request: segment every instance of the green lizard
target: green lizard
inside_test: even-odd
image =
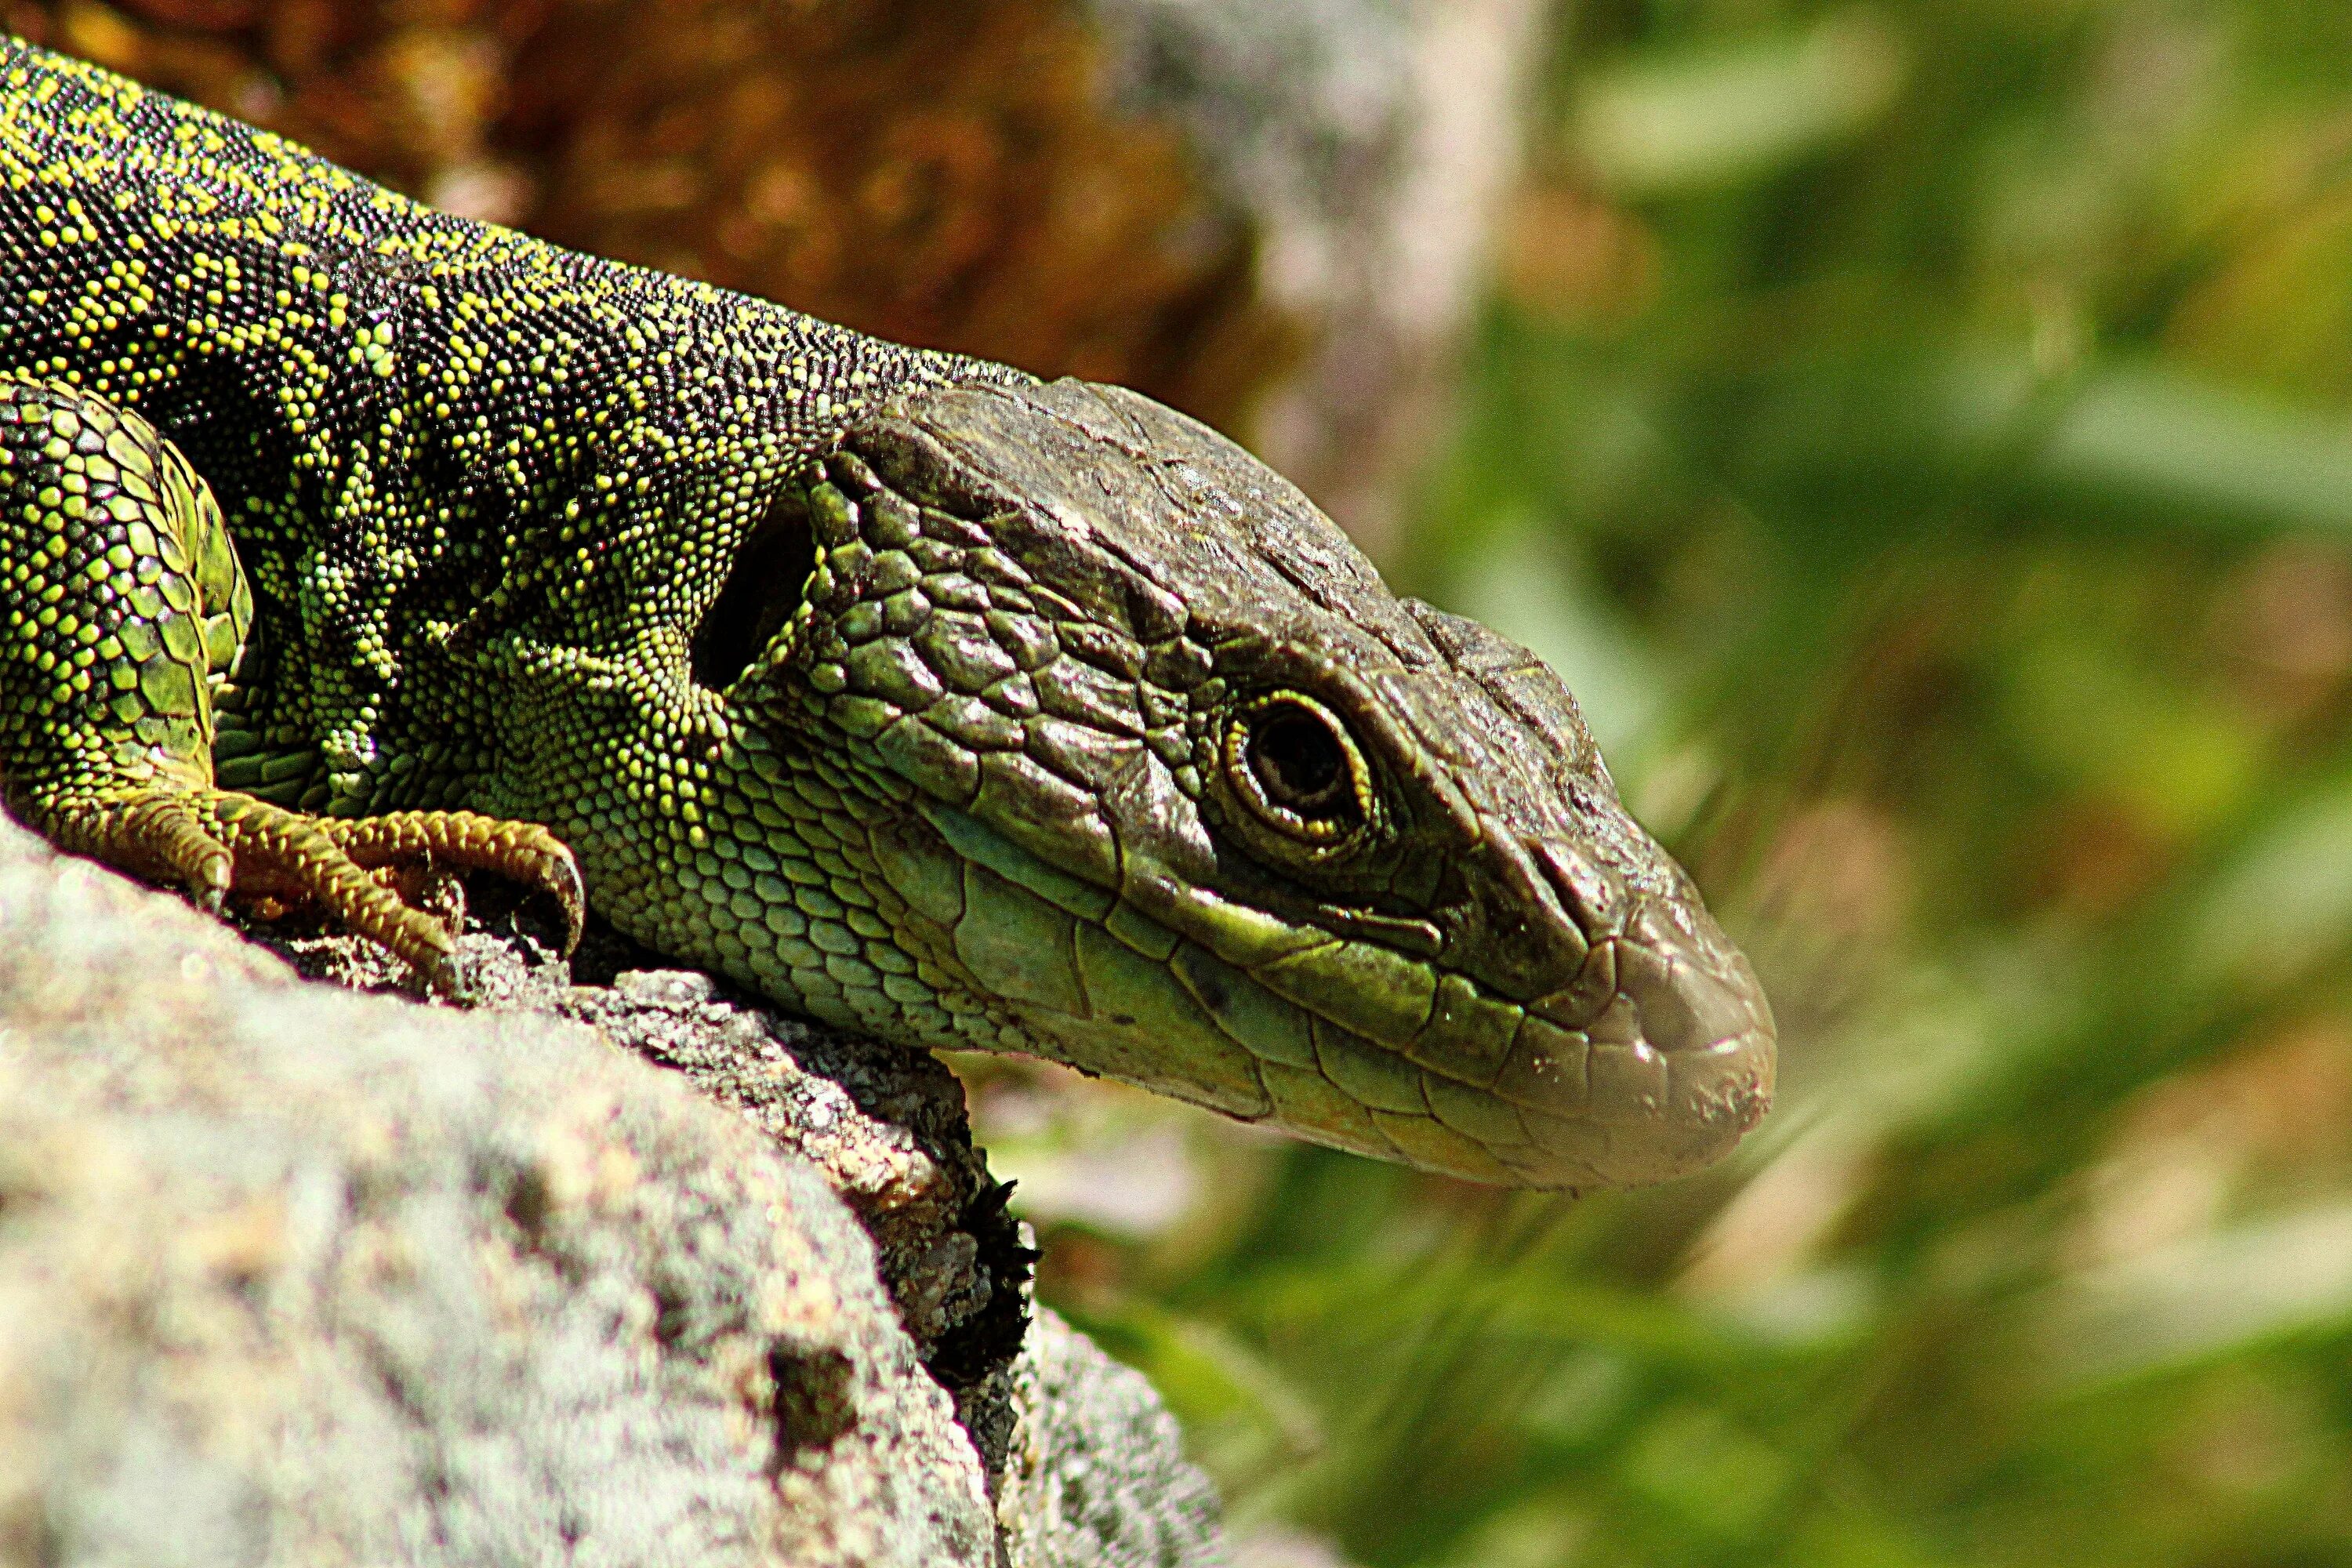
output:
[[[1680,870],[1625,814],[1568,690],[1538,660],[1479,626],[1391,595],[1360,553],[1292,487],[1217,435],[1134,394],[879,342],[769,304],[432,212],[270,136],[18,41],[0,39],[0,766],[11,808],[58,843],[195,893],[308,899],[448,985],[455,943],[383,870],[432,857],[526,879],[648,944],[829,1022],[914,1046],[1033,1052],[1346,1148],[1492,1183],[1569,1187],[1660,1180],[1716,1158],[1762,1114],[1772,1083],[1773,1028],[1760,989]]]

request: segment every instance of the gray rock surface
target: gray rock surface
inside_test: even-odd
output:
[[[677,1072],[715,1102],[736,1111],[777,1146],[812,1163],[863,1222],[880,1251],[882,1279],[927,1362],[965,1353],[959,1339],[982,1335],[1001,1356],[1018,1344],[1027,1258],[1003,1208],[1003,1194],[971,1142],[961,1083],[933,1058],[858,1037],[834,1033],[763,1006],[700,972],[650,967],[664,961],[595,925],[570,963],[558,955],[551,912],[519,903],[516,889],[486,876],[467,889],[443,885],[427,897],[444,909],[478,904],[459,942],[477,1013],[524,1013],[583,1023],[613,1047]],[[308,974],[360,988],[423,994],[407,968],[368,942],[338,932],[306,933],[299,927],[257,927],[249,933]]]
[[[1225,1562],[1218,1536],[1219,1500],[1205,1477],[1183,1459],[1177,1426],[1145,1378],[1115,1362],[1050,1310],[1039,1308],[1013,1376],[1019,1421],[997,1499],[1009,1568],[1174,1568]]]
[[[290,966],[178,901],[48,850],[0,819],[0,1564],[593,1563],[995,1564],[1011,1543],[1051,1539],[1023,1499],[1062,1495],[1066,1472],[1152,1515],[1095,1528],[1097,1539],[1151,1542],[1154,1557],[1031,1552],[1020,1564],[1218,1562],[1213,1511],[1133,1373],[1034,1371],[1076,1363],[1050,1329],[1019,1352],[1024,1254],[961,1122],[961,1092],[936,1063],[817,1033],[725,996],[699,974],[620,969],[608,985],[576,985],[526,937],[469,936],[487,1010],[470,1013],[304,983]],[[341,938],[275,938],[307,968],[390,980]],[[1170,1474],[1194,1482],[1173,1509],[1152,1495]]]

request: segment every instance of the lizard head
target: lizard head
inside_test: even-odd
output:
[[[908,969],[894,1004],[827,1007],[777,959],[757,976],[770,991],[912,1039],[1038,1053],[1342,1147],[1488,1182],[1553,1187],[1641,1184],[1688,1172],[1724,1153],[1765,1110],[1773,1082],[1774,1029],[1761,989],[1681,870],[1624,811],[1570,693],[1535,657],[1479,626],[1391,594],[1354,545],[1290,484],[1210,429],[1129,392],[1067,381],[917,389],[851,430],[806,489],[803,520],[813,569],[782,627],[731,694],[761,747],[825,758],[865,795],[855,854]]]

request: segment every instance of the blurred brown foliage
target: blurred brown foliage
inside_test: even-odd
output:
[[[12,0],[0,13],[11,29],[273,131],[428,203],[594,253],[708,279],[892,339],[978,353],[1036,371],[1126,382],[1213,422],[1233,421],[1292,356],[1294,331],[1254,298],[1248,228],[1203,187],[1177,131],[1119,112],[1102,91],[1097,47],[1080,14],[1049,0]]]

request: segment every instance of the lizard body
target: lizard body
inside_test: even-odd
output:
[[[1030,1051],[1367,1152],[1483,1180],[1553,1187],[1656,1180],[1713,1159],[1760,1115],[1770,1090],[1773,1029],[1759,988],[1680,871],[1624,813],[1566,688],[1531,656],[1478,626],[1391,595],[1361,556],[1297,490],[1215,434],[1135,395],[876,341],[772,305],[432,212],[275,138],[15,40],[0,40],[0,765],[11,806],[61,844],[219,898],[295,890],[433,973],[447,963],[448,933],[367,873],[429,852],[572,890],[627,933],[824,1019],[917,1046]]]

